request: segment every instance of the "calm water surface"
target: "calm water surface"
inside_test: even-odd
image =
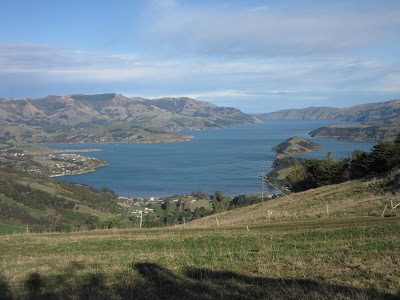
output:
[[[106,160],[110,165],[98,169],[92,173],[78,175],[58,177],[64,180],[87,184],[98,188],[105,186],[114,190],[121,196],[148,197],[156,197],[190,193],[195,190],[200,190],[211,195],[218,190],[222,191],[224,195],[254,194],[261,193],[261,186],[258,174],[262,172],[270,172],[275,154],[271,149],[288,138],[297,135],[305,137],[321,145],[324,149],[305,156],[309,157],[322,158],[329,152],[333,152],[335,158],[345,157],[357,148],[368,152],[375,143],[367,142],[352,142],[321,138],[312,138],[308,136],[309,132],[319,127],[341,123],[337,121],[303,120],[269,120],[264,123],[217,130],[189,131],[183,132],[194,137],[190,142],[155,144],[104,144],[50,145],[58,149],[74,149],[97,148],[103,152],[94,152],[86,154],[92,156]],[[273,188],[265,187],[266,192],[274,192]]]

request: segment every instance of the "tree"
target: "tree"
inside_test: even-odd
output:
[[[222,191],[216,191],[213,197],[212,196],[212,201],[214,208],[217,204],[217,203],[225,201],[225,197],[223,196]]]
[[[396,137],[394,141],[394,143],[396,146],[400,146],[400,132],[399,132]]]
[[[213,211],[214,213],[218,213],[226,211],[229,209],[229,205],[230,203],[226,201],[222,201],[224,202],[218,202],[216,206],[215,206]]]

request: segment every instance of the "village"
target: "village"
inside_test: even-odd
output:
[[[213,206],[212,197],[202,193],[200,194],[192,193],[192,195],[177,195],[169,197],[163,197],[157,198],[153,197],[145,198],[119,197],[119,205],[123,207],[127,208],[127,217],[134,217],[139,218],[144,216],[161,217],[165,215],[165,210],[172,212],[182,210],[187,210],[194,211],[197,209],[201,209],[204,211],[213,211]],[[266,194],[264,197],[266,201],[271,199],[277,195],[271,194]],[[235,197],[228,197],[227,200],[229,202],[233,201]]]
[[[84,173],[92,172],[98,167],[108,165],[105,161],[97,158],[79,155],[77,154],[65,154],[55,155],[52,154],[48,155],[34,157],[41,163],[43,169],[29,170],[28,171],[47,174],[51,177],[67,175],[83,174]]]
[[[164,209],[161,207],[167,203],[173,208],[169,210],[177,210],[181,205],[186,208],[199,207],[194,203],[198,202],[202,207],[206,206],[207,208],[212,209],[211,201],[203,199],[200,200],[196,199],[189,195],[182,195],[180,196],[167,197],[155,198],[156,197],[144,198],[119,197],[120,202],[118,203],[122,206],[128,208],[127,215],[132,216],[139,217],[144,214],[152,216],[159,217],[164,214]],[[189,202],[194,205],[189,205]]]
[[[96,168],[108,165],[108,163],[102,159],[74,154],[64,154],[34,155],[34,156],[24,153],[20,150],[10,149],[0,151],[0,162],[8,167],[14,167],[19,170],[26,171],[37,174],[46,175],[51,177],[80,174],[91,172],[95,171]]]

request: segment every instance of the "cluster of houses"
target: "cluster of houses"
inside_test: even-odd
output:
[[[137,207],[141,207],[141,209],[139,208],[133,209],[131,212],[132,215],[140,216],[140,214],[148,214],[155,215],[156,213],[154,208],[151,208],[151,204],[155,205],[156,204],[161,204],[165,203],[166,200],[163,198],[157,198],[153,197],[147,198],[139,198],[123,197],[119,197],[120,202],[121,202],[126,206],[131,205]],[[180,203],[181,199],[169,199],[168,201],[171,203]],[[190,202],[194,203],[198,200],[191,197]]]
[[[54,161],[57,163],[43,165],[43,172],[51,176],[56,176],[78,174],[83,173],[89,170],[93,169],[93,167],[83,163],[92,161],[97,160],[96,158],[78,155],[76,154],[65,154],[55,155],[49,154],[51,155],[39,156],[38,158],[43,161],[50,160]],[[36,173],[42,173],[36,170]],[[64,162],[57,162],[62,161]]]

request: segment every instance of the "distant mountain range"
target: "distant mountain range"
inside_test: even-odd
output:
[[[400,99],[384,102],[372,103],[359,105],[343,109],[328,107],[311,107],[303,109],[287,109],[265,114],[259,114],[255,116],[265,120],[276,119],[305,119],[328,120],[336,120],[357,122],[361,122],[364,124],[356,125],[334,126],[324,127],[309,133],[313,136],[318,137],[335,137],[339,139],[349,140],[372,141],[392,140],[400,130]]]
[[[246,114],[235,108],[227,107],[219,107],[209,103],[184,97],[176,98],[162,98],[153,100],[136,97],[129,98],[120,94],[110,93],[112,94],[53,96],[37,99],[26,98],[22,99],[0,99],[0,143],[37,143],[56,142],[60,143],[75,142],[73,143],[100,141],[102,133],[107,133],[106,140],[110,142],[120,141],[131,142],[167,142],[183,140],[188,140],[188,136],[178,135],[173,136],[166,132],[162,132],[154,128],[172,131],[205,129],[210,128],[222,128],[261,122],[257,117]],[[102,131],[97,131],[95,136],[90,132],[82,130],[101,127],[110,128]],[[130,127],[112,128],[117,124],[129,124]],[[135,126],[140,123],[140,131],[137,127],[132,132],[132,126]],[[151,137],[148,134],[157,136]]]
[[[176,98],[147,99],[136,97],[129,98],[119,94],[84,95],[50,96],[39,99],[0,99],[0,126],[8,125],[23,124],[41,127],[47,131],[79,129],[92,127],[100,125],[111,125],[119,123],[135,123],[170,130],[220,128],[243,124],[250,124],[260,122],[259,118],[242,113],[239,109],[227,107],[218,107],[213,104],[184,97]]]

